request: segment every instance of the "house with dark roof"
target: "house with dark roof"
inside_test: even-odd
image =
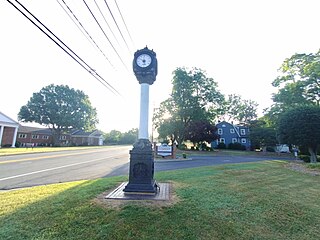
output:
[[[41,146],[53,146],[53,136],[52,131],[48,128],[41,128],[25,126],[20,125],[18,130],[17,141],[21,144],[19,145],[23,147],[27,147],[34,146],[34,147]],[[103,145],[103,140],[104,140],[102,132],[97,130],[89,132],[86,132],[82,130],[73,130],[72,132],[66,133],[61,134],[60,139],[60,146],[99,146]]]
[[[73,145],[80,146],[86,145],[89,146],[99,146],[103,145],[103,142],[104,140],[102,132],[98,130],[95,130],[90,132],[86,132],[82,130],[76,130],[72,132],[71,133],[71,141]]]
[[[49,128],[45,128],[33,127],[19,125],[17,140],[20,144],[20,146],[24,147],[33,146],[52,146],[53,144],[53,136],[52,132]],[[71,138],[70,134],[61,134],[60,138],[60,142],[61,146],[67,146],[71,145]]]
[[[223,121],[216,124],[217,130],[217,132],[220,137],[220,138],[212,142],[211,145],[212,148],[217,148],[219,144],[219,143],[223,143],[227,146],[227,148],[230,143],[239,143],[244,146],[245,146],[248,151],[251,147],[251,143],[249,137],[249,128],[245,126],[239,125],[235,125],[231,123],[225,122],[227,121]]]

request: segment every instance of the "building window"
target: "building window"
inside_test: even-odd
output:
[[[246,143],[247,142],[246,139],[241,139],[241,143]]]
[[[232,143],[236,143],[237,142],[237,138],[232,138]]]
[[[245,135],[245,129],[240,129],[240,133],[241,135]]]
[[[58,139],[62,140],[66,140],[66,136],[60,136],[60,138]]]
[[[218,134],[221,135],[223,134],[223,129],[222,128],[218,128]]]
[[[224,124],[222,124],[222,127],[226,127],[226,125]]]
[[[219,141],[221,143],[225,143],[225,139],[224,138],[220,138]]]
[[[48,135],[44,135],[43,137],[42,135],[42,139],[49,139],[49,136]]]
[[[39,135],[32,135],[32,139],[39,139]]]
[[[232,134],[236,132],[235,131],[234,129],[230,129],[230,133]]]
[[[27,138],[27,134],[20,134],[19,133],[18,138]]]

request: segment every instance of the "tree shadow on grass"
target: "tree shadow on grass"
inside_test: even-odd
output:
[[[93,200],[108,189],[112,190],[125,180],[125,176],[44,186],[8,192],[0,194],[0,239],[90,239],[224,239],[318,239],[320,233],[317,225],[320,221],[319,206],[319,193],[318,188],[319,178],[295,172],[285,168],[280,163],[270,162],[227,165],[216,167],[208,167],[172,172],[165,172],[157,175],[156,179],[179,182],[176,192],[181,200],[178,204],[168,207],[154,208],[132,204],[128,204],[119,209],[98,206]]]
[[[100,193],[113,188],[126,178],[115,178],[92,180],[94,181],[83,181],[68,183],[56,184],[1,193],[1,198],[0,202],[2,205],[0,209],[0,239],[95,239],[98,233],[102,232],[100,220],[102,221],[106,229],[108,229],[108,225],[112,223],[114,209],[103,209],[98,207],[92,203],[92,199]]]

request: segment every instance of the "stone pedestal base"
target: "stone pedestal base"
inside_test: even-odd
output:
[[[158,186],[156,182],[153,178],[154,174],[154,160],[152,146],[150,141],[146,139],[139,139],[134,145],[132,150],[130,152],[130,164],[129,177],[129,181],[123,191],[127,194],[156,194],[158,190]]]

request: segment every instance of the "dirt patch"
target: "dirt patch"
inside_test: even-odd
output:
[[[300,172],[314,176],[319,176],[320,174],[320,170],[318,169],[311,169],[306,166],[303,162],[299,161],[294,161],[287,164],[286,167],[294,171]]]
[[[131,204],[150,207],[166,207],[171,206],[179,202],[180,200],[178,196],[177,196],[175,192],[175,188],[177,184],[173,182],[170,182],[169,185],[170,185],[169,192],[169,200],[139,200],[117,199],[106,199],[105,197],[115,189],[111,189],[104,192],[100,194],[95,198],[91,201],[95,204],[100,206],[104,208],[110,208],[119,210],[123,207],[129,205],[133,205]]]

